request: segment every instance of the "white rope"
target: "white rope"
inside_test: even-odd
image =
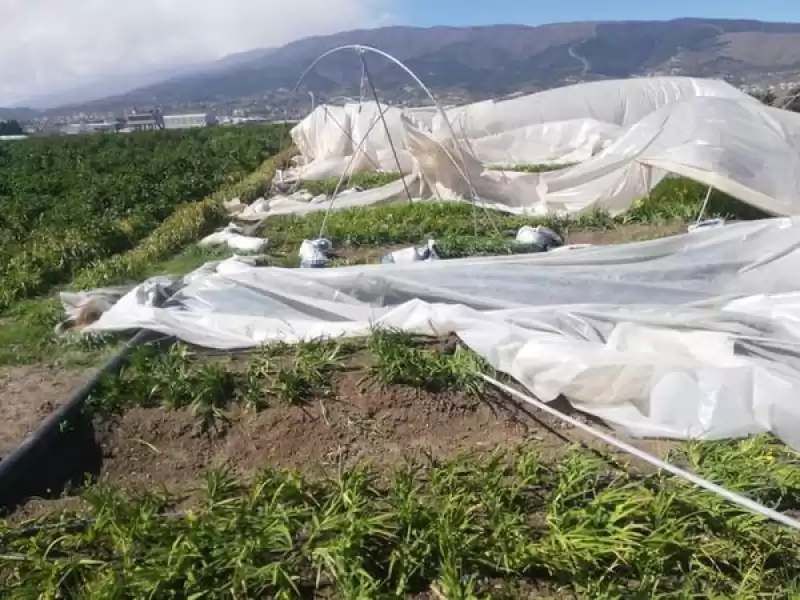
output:
[[[613,437],[558,411],[545,403],[504,384],[484,374],[479,374],[486,382],[503,391],[597,438],[658,468],[690,482],[699,487],[716,494],[748,510],[794,529],[800,531],[800,521],[765,506],[757,502],[722,487],[698,476],[666,462],[642,450]]]

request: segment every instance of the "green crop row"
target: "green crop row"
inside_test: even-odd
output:
[[[418,243],[430,237],[439,239],[468,236],[492,238],[509,238],[523,225],[545,225],[560,233],[565,233],[570,230],[601,230],[629,224],[660,225],[678,222],[689,222],[697,218],[707,192],[707,187],[690,180],[680,178],[664,180],[645,198],[638,202],[628,211],[613,218],[601,212],[590,213],[571,217],[555,217],[515,216],[504,213],[476,208],[467,203],[399,203],[374,207],[333,211],[327,218],[324,234],[338,245],[350,245],[355,246]],[[301,240],[318,236],[325,216],[322,212],[303,216],[279,216],[266,220],[262,234],[269,239],[272,247],[297,244]],[[717,215],[737,219],[747,219],[763,217],[762,213],[716,190],[711,196],[705,216]]]
[[[14,301],[39,294],[73,277],[75,273],[88,265],[132,248],[182,205],[212,193],[222,186],[234,193],[240,193],[240,179],[278,149],[280,127],[260,128],[222,128],[199,132],[169,132],[124,136],[91,136],[73,141],[39,140],[0,147],[0,200],[3,242],[0,246],[0,311],[9,307]],[[171,222],[186,221],[186,230],[212,219],[215,213],[214,202],[189,204]],[[161,240],[160,245],[167,253],[176,244],[184,244],[192,240],[185,235],[179,239]]]
[[[87,491],[88,513],[54,516],[28,529],[0,522],[0,582],[11,598],[441,598],[466,600],[546,597],[571,598],[796,598],[800,591],[800,561],[798,536],[666,475],[635,476],[617,471],[601,459],[576,450],[558,462],[547,461],[530,448],[508,455],[468,456],[443,463],[416,463],[379,478],[366,468],[341,469],[327,480],[310,482],[294,472],[266,469],[246,483],[224,468],[210,472],[200,501],[190,512],[166,515],[172,499],[162,493],[142,492],[133,497],[114,487],[102,486]],[[775,460],[781,449],[762,440],[744,456],[739,450],[752,442],[706,445],[712,456],[700,473],[715,472],[724,460],[730,487],[743,483],[741,473],[765,460],[758,479],[773,477],[769,484],[799,491],[790,463]]]
[[[339,467],[310,482],[295,472],[266,469],[247,483],[225,468],[209,471],[204,489],[187,503],[191,474],[170,493],[141,490],[134,496],[108,484],[86,485],[80,510],[47,515],[34,523],[0,520],[0,586],[10,598],[401,598],[434,596],[459,599],[540,597],[634,598],[795,598],[800,592],[799,535],[669,474],[638,472],[614,458],[575,447],[545,458],[531,446],[446,460],[418,461],[376,472],[365,466]],[[88,407],[93,418],[111,417],[139,405],[192,413],[215,441],[241,434],[228,405],[241,401],[250,412],[339,401],[335,374],[357,370],[385,391],[394,386],[437,393],[458,389],[477,404],[488,395],[478,374],[487,367],[467,349],[444,350],[408,334],[377,330],[368,339],[316,341],[295,345],[266,345],[243,364],[230,357],[200,357],[179,344],[160,354],[154,346],[139,348],[118,379],[106,379]],[[711,443],[689,442],[673,450],[668,460],[784,513],[796,510],[800,502],[800,455],[768,435]],[[175,501],[183,501],[186,512],[174,512]]]
[[[223,202],[238,196],[242,202],[250,202],[268,191],[276,171],[294,153],[291,149],[279,153],[268,159],[255,171],[240,181],[224,187],[202,201],[189,204],[180,207],[131,251],[94,262],[78,273],[70,285],[74,289],[89,289],[134,280],[143,276],[153,264],[173,254],[206,234],[228,216],[223,207]]]

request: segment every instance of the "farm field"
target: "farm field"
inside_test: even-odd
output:
[[[635,464],[554,418],[538,416],[485,386],[475,373],[487,367],[454,339],[428,340],[389,331],[376,331],[366,340],[266,346],[258,352],[219,356],[181,345],[142,347],[117,378],[106,379],[91,398],[80,424],[63,432],[62,451],[37,495],[0,522],[0,582],[10,597],[139,598],[517,598],[792,597],[800,593],[799,536],[676,479]],[[466,205],[402,204],[331,213],[324,232],[334,245],[331,267],[378,262],[386,252],[436,238],[442,259],[514,252],[514,235],[521,225],[544,224],[561,233],[567,243],[617,243],[681,233],[697,214],[706,189],[685,180],[669,180],[625,215],[539,220],[492,213],[490,218]],[[223,220],[218,203],[237,195],[247,202],[263,192],[278,162],[268,160],[253,174],[217,184],[194,219],[173,215],[129,247],[62,276],[69,290],[121,284],[157,274],[183,274],[233,251],[198,247],[194,242]],[[800,456],[768,436],[732,442],[689,444],[648,441],[640,445],[709,479],[790,514],[800,515]],[[34,392],[15,380],[17,422],[27,419],[29,430],[65,396],[60,391],[86,375],[85,367],[64,366],[92,363],[116,349],[119,340],[65,341],[47,337],[60,313],[52,298],[14,301],[4,315],[22,325],[11,329],[20,350],[15,369],[29,379],[51,374],[51,388]],[[319,235],[323,216],[269,218],[258,233],[269,239],[266,263],[295,268],[299,243]],[[740,219],[756,216],[722,195],[713,195],[708,212]],[[0,429],[0,448],[17,444],[20,433]],[[357,177],[358,186],[380,185],[393,175]],[[314,182],[314,193],[331,192],[336,182]]]
[[[0,580],[21,598],[42,591],[74,597],[317,597],[508,598],[531,597],[790,597],[800,591],[798,536],[675,479],[624,463],[624,458],[592,445],[552,419],[540,419],[482,385],[474,372],[480,361],[452,340],[428,341],[389,331],[375,331],[368,340],[269,346],[250,355],[210,356],[177,344],[162,354],[145,346],[117,379],[106,381],[89,403],[90,427],[68,434],[73,451],[62,459],[83,462],[97,480],[79,496],[68,489],[66,497],[31,502],[1,527]],[[797,510],[800,487],[798,456],[766,436],[735,442],[682,445],[650,442],[650,449],[702,475],[785,511]]]
[[[0,145],[0,204],[3,208],[0,250],[3,260],[0,269],[0,366],[52,362],[70,363],[83,358],[83,348],[61,348],[54,338],[53,329],[63,314],[55,293],[61,289],[78,290],[138,280],[147,268],[205,234],[224,218],[219,198],[237,196],[248,202],[268,187],[275,167],[267,159],[278,151],[282,128],[275,126],[216,128],[186,132],[151,132],[131,135],[33,139]]]
[[[46,292],[55,285],[69,281],[82,268],[96,261],[131,249],[179,206],[208,196],[225,183],[231,184],[253,170],[278,149],[280,128],[218,128],[187,132],[160,132],[115,136],[87,136],[33,139],[18,143],[0,145],[0,256],[3,267],[0,273],[0,308],[7,308],[16,301]]]

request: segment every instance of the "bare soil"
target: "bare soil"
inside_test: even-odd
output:
[[[196,418],[187,411],[170,412],[160,408],[135,408],[111,422],[98,426],[104,456],[101,480],[133,490],[164,488],[179,494],[197,489],[210,468],[226,466],[247,477],[264,467],[296,469],[313,478],[332,473],[339,465],[368,464],[379,473],[389,472],[410,459],[439,461],[469,453],[486,453],[523,444],[534,446],[546,460],[562,457],[573,443],[604,451],[591,437],[553,417],[536,414],[489,390],[483,399],[470,398],[457,390],[434,394],[403,387],[379,388],[357,371],[339,374],[334,383],[335,398],[317,398],[302,406],[273,405],[257,413],[235,406],[230,413],[230,423],[215,433],[204,434],[199,431]],[[673,445],[669,442],[649,441],[642,444],[650,451],[662,455]],[[583,422],[603,427],[586,416],[574,413],[565,402],[558,406]]]
[[[457,391],[434,394],[403,388],[382,389],[364,379],[360,371],[339,374],[334,381],[335,398],[318,398],[302,406],[271,406],[259,412],[233,408],[230,426],[220,433],[208,435],[198,432],[195,417],[185,411],[169,412],[159,408],[130,410],[109,426],[103,445],[105,453],[102,479],[133,488],[165,486],[172,490],[186,490],[199,483],[210,467],[228,466],[246,476],[263,467],[295,468],[313,477],[340,464],[368,463],[380,470],[393,467],[411,457],[443,459],[465,452],[524,442],[529,438],[530,428],[512,408],[468,398]]]
[[[67,369],[44,365],[5,367],[0,370],[0,387],[2,391],[0,398],[0,458],[12,451],[28,434],[36,428],[39,422],[70,396],[72,392],[78,388],[89,375],[86,369]]]
[[[565,235],[565,242],[569,244],[585,244],[604,245],[626,243],[641,241],[685,233],[688,226],[684,223],[677,222],[665,225],[648,225],[632,224],[604,230],[590,231],[585,230],[567,231]]]

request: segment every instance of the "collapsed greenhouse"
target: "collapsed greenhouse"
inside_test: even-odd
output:
[[[431,335],[453,333],[495,367],[547,402],[563,395],[575,406],[635,436],[713,439],[771,431],[789,444],[800,448],[800,408],[794,394],[800,382],[797,320],[800,315],[800,221],[800,115],[767,107],[723,82],[678,78],[656,78],[584,84],[498,102],[485,102],[458,108],[404,110],[371,103],[319,107],[291,132],[299,152],[295,167],[277,175],[279,185],[370,170],[401,170],[405,178],[373,190],[349,192],[333,199],[281,193],[233,213],[240,222],[260,221],[277,214],[333,210],[399,201],[463,201],[516,214],[571,213],[594,210],[622,212],[670,175],[688,176],[780,218],[732,224],[651,241],[532,254],[321,269],[258,267],[235,257],[194,275],[161,307],[151,302],[141,286],[126,295],[85,330],[94,332],[148,329],[200,346],[227,350],[253,348],[270,341],[363,335],[376,325]],[[506,172],[494,165],[578,163],[550,173]]]
[[[248,134],[233,148],[250,147],[252,163],[198,169],[226,180],[208,197],[179,193],[150,227],[113,216],[108,223],[115,240],[137,226],[142,238],[131,246],[70,257],[84,267],[68,281],[69,268],[47,269],[79,235],[20,260],[27,277],[5,277],[22,294],[61,292],[21,302],[6,313],[6,354],[23,351],[6,379],[0,446],[0,532],[4,546],[0,584],[12,594],[246,597],[469,597],[790,596],[798,587],[800,384],[800,148],[800,116],[763,104],[722,81],[666,77],[588,83],[464,106],[430,106],[403,109],[380,102],[363,59],[367,50],[404,65],[379,50],[348,46],[361,56],[362,98],[317,107],[289,132],[282,123],[216,135]],[[190,177],[182,149],[165,190]]]

